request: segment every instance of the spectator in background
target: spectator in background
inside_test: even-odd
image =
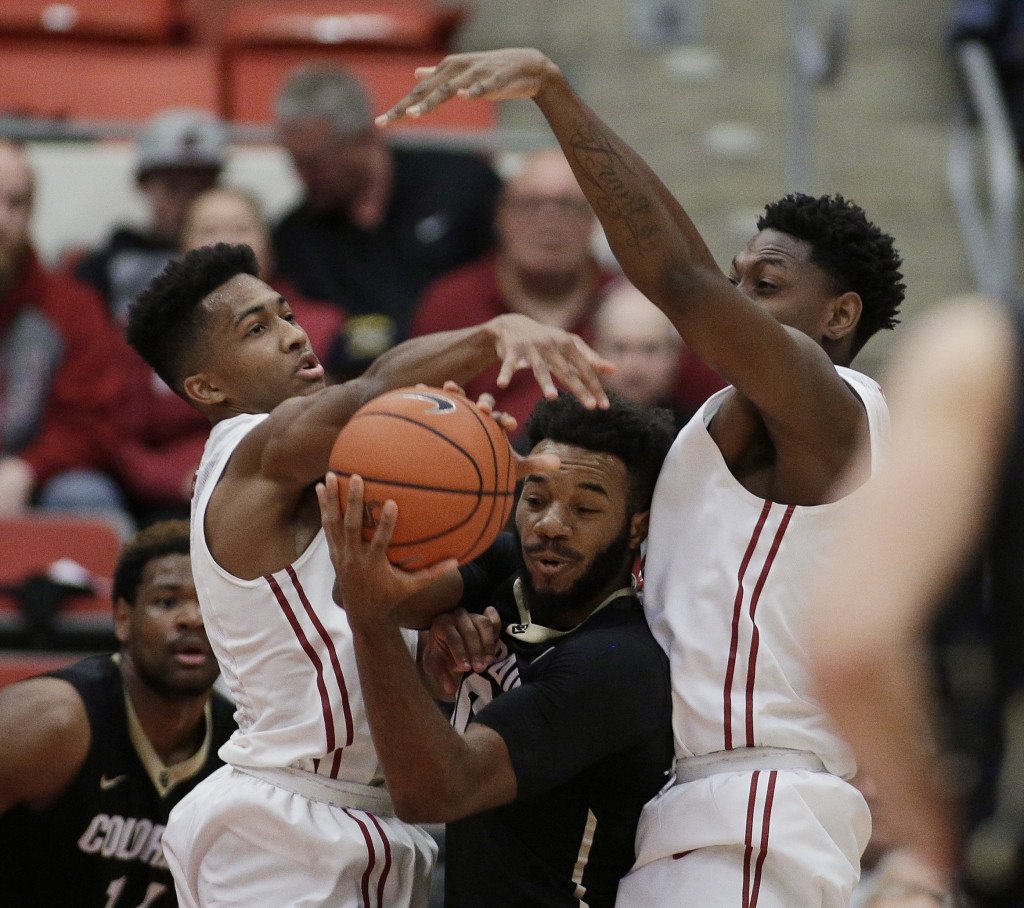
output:
[[[695,412],[679,401],[676,395],[682,364],[687,355],[683,342],[670,320],[639,291],[624,279],[611,287],[595,313],[594,349],[616,366],[616,371],[605,378],[605,385],[627,399],[643,405],[668,408],[673,414],[677,429],[681,428]]]
[[[508,180],[499,199],[495,220],[497,247],[495,252],[439,278],[427,290],[412,322],[413,336],[477,325],[504,312],[523,313],[542,323],[559,327],[591,340],[593,333],[593,315],[603,289],[613,275],[601,267],[591,252],[591,240],[595,224],[594,215],[561,150],[547,149],[528,155],[520,172]],[[496,408],[515,417],[521,427],[542,395],[537,385],[517,372],[506,389],[496,389],[497,368],[493,368],[466,386],[466,394],[473,400],[486,391],[496,395]]]
[[[215,184],[225,161],[228,133],[223,123],[213,115],[201,110],[178,109],[161,112],[150,120],[138,141],[136,168],[137,185],[149,208],[149,223],[142,229],[130,226],[119,227],[101,248],[86,256],[75,268],[75,275],[96,289],[105,300],[112,316],[118,324],[124,324],[129,306],[178,250],[186,212],[195,197]]]
[[[43,269],[31,245],[29,231],[34,189],[34,175],[22,150],[12,143],[0,141],[0,517],[22,513],[35,501],[49,510],[104,511],[127,532],[122,496],[114,481],[101,470],[107,465],[115,434],[114,414],[121,388],[121,377],[112,354],[117,337],[94,294],[68,277],[49,274]]]
[[[94,655],[56,672],[12,685],[0,692],[0,851],[0,901],[6,908],[136,906],[167,908],[176,904],[172,880],[160,845],[170,809],[203,778],[222,764],[217,751],[235,729],[232,704],[211,689],[219,671],[204,630],[190,564],[188,523],[168,522],[145,529],[122,551],[114,574],[113,593],[118,655]]]
[[[145,521],[172,516],[188,517],[193,474],[200,461],[210,427],[207,419],[183,402],[130,347],[122,353],[128,378],[123,416],[122,439],[117,452],[118,472],[138,514]],[[187,210],[182,231],[181,252],[222,242],[249,245],[256,255],[261,279],[287,299],[298,323],[306,330],[316,356],[325,358],[345,319],[341,310],[328,304],[304,299],[289,284],[272,278],[273,269],[269,233],[259,200],[241,189],[215,187],[200,194]]]
[[[357,375],[371,360],[405,336],[419,295],[435,277],[481,255],[490,247],[493,206],[499,183],[488,163],[473,155],[445,151],[391,148],[374,125],[367,92],[355,77],[335,67],[309,66],[294,73],[282,88],[276,103],[277,130],[304,186],[304,198],[274,231],[274,247],[280,275],[310,297],[331,301],[347,310],[346,330],[326,366],[338,379]]]

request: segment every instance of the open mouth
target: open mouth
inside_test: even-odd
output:
[[[192,645],[184,645],[176,647],[172,649],[172,656],[175,662],[183,667],[192,668],[205,667],[209,663],[211,655],[210,650],[197,644]]]
[[[322,379],[324,375],[324,368],[317,358],[313,353],[307,353],[300,360],[296,374],[303,378],[310,380],[315,380]]]
[[[546,577],[553,577],[562,573],[573,565],[575,561],[547,553],[540,553],[529,556],[530,560],[536,572],[540,575]]]

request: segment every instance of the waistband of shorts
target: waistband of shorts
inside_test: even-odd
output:
[[[813,772],[827,772],[824,762],[815,754],[810,752],[783,748],[765,747],[752,747],[715,752],[699,756],[677,758],[675,765],[675,784],[691,782],[722,773],[782,770],[801,770]]]
[[[348,781],[322,778],[310,773],[287,768],[244,767],[233,765],[234,770],[262,780],[270,784],[306,798],[340,807],[361,810],[378,816],[395,817],[394,806],[386,788],[358,784]]]

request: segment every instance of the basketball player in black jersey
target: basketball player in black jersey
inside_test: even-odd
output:
[[[191,571],[187,521],[158,523],[144,530],[122,551],[115,571],[113,593],[118,654],[91,656],[65,669],[12,685],[0,691],[0,904],[6,908],[94,908],[157,908],[176,905],[173,883],[162,854],[161,838],[170,810],[196,783],[222,764],[216,753],[234,729],[232,704],[211,689],[219,671],[204,632]]]
[[[516,511],[516,538],[506,533],[480,560],[439,580],[426,594],[493,617],[502,631],[493,662],[462,682],[450,727],[436,709],[399,634],[395,607],[419,586],[417,576],[394,570],[383,555],[397,513],[393,503],[386,503],[375,542],[363,543],[358,517],[362,513],[361,484],[353,479],[343,527],[335,476],[317,488],[339,581],[335,597],[344,604],[353,631],[360,678],[376,749],[398,814],[413,822],[447,822],[445,900],[447,908],[613,905],[619,880],[633,866],[635,830],[642,806],[665,784],[673,756],[668,661],[649,631],[629,575],[644,536],[655,479],[673,438],[674,426],[667,411],[653,412],[613,398],[609,411],[589,412],[568,395],[539,403],[526,427],[533,455],[556,454],[562,466],[552,473],[527,475]]]
[[[975,298],[950,305],[931,317],[894,358],[889,397],[893,416],[892,450],[881,472],[865,487],[840,542],[845,556],[826,580],[815,640],[818,681],[824,699],[874,782],[894,837],[911,847],[910,858],[887,884],[893,892],[933,896],[936,904],[954,904],[946,893],[959,876],[973,893],[971,905],[1018,906],[1024,903],[1024,308]],[[942,716],[935,717],[928,661],[922,657],[934,626],[958,618],[972,639],[961,636],[956,683],[937,700]],[[956,777],[943,771],[930,735],[936,718],[945,744],[959,752]],[[973,740],[965,740],[956,721],[968,697],[975,715]],[[945,597],[961,577],[984,577],[984,584],[965,583],[950,601]]]

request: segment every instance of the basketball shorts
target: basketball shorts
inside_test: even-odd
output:
[[[311,799],[276,786],[267,781],[225,766],[203,781],[174,808],[162,840],[181,908],[223,908],[243,906],[288,906],[292,908],[381,908],[395,906],[426,906],[437,846],[424,830],[394,818]]]
[[[721,773],[666,789],[644,807],[637,832],[637,861],[620,883],[616,904],[622,908],[668,905],[707,908],[792,908],[799,906],[846,908],[859,877],[860,857],[870,835],[871,823],[868,807],[858,790],[833,774],[800,770],[765,770]]]

